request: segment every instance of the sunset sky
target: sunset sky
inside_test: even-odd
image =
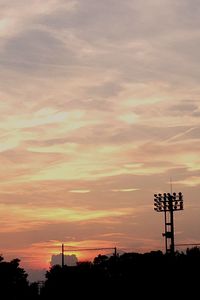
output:
[[[0,251],[7,260],[19,257],[26,268],[48,268],[52,255],[60,253],[61,243],[65,243],[66,247],[115,247],[129,251],[141,252],[159,249],[164,250],[163,229],[163,216],[153,211],[153,196],[155,192],[170,192],[170,176],[173,183],[173,191],[184,193],[184,211],[175,213],[175,243],[200,242],[200,59],[200,2],[196,0],[14,0],[0,0],[0,226]],[[80,259],[86,259],[95,253],[81,253],[77,254]]]

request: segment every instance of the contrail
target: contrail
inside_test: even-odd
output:
[[[194,130],[195,129],[197,129],[197,127],[193,127],[189,129],[174,136],[173,136],[163,142],[169,142],[175,140],[180,137],[181,137],[190,132]]]

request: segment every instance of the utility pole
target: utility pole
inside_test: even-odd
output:
[[[62,263],[61,264],[63,269],[64,265],[64,244],[62,244]]]
[[[114,247],[114,256],[116,259],[117,255],[117,249],[118,248]]]

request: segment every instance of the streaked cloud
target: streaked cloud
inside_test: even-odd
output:
[[[88,193],[91,191],[89,190],[71,190],[68,192],[73,193],[80,193],[78,194],[84,193],[82,194]]]
[[[181,181],[181,180],[176,183],[180,184],[192,187],[199,186],[200,184],[200,176],[192,176],[188,178],[185,178],[185,179]]]
[[[116,192],[131,192],[139,190],[136,188],[127,188],[125,189],[114,189],[111,191]]]
[[[21,206],[17,205],[11,205],[9,212],[9,216],[7,213],[7,218],[4,219],[4,226],[2,226],[0,232],[5,232],[13,231],[17,232],[19,230],[25,230],[34,228],[34,224],[37,227],[50,222],[76,222],[96,220],[100,218],[119,217],[130,213],[130,209],[126,208],[122,209],[117,209],[116,211],[110,210],[90,210],[78,208],[71,209],[67,208],[54,208],[56,207],[50,208],[51,207],[45,208],[34,207],[30,208],[25,206],[26,205]],[[7,210],[6,206],[1,204],[1,211],[3,216]],[[35,214],[35,208],[38,211]],[[16,221],[11,221],[12,218]],[[8,215],[9,217],[9,223],[8,220]]]
[[[177,219],[177,231],[182,232],[177,238],[188,240],[197,240],[200,232],[194,230],[194,225],[199,228],[199,219],[191,207],[196,207],[200,184],[199,180],[200,162],[199,156],[200,144],[199,59],[200,33],[199,6],[197,1],[181,0],[124,1],[104,0],[52,0],[28,2],[24,0],[7,1],[2,0],[0,4],[1,11],[0,30],[0,171],[1,250],[11,256],[20,254],[26,264],[47,265],[53,252],[58,250],[62,240],[73,247],[77,246],[113,245],[142,251],[163,246],[160,236],[161,220],[152,213],[152,195],[156,192],[169,191],[169,177],[173,178],[174,189],[181,190],[191,201],[184,213],[184,221]],[[50,249],[46,254],[45,246]]]

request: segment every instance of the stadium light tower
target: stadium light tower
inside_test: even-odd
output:
[[[174,254],[175,250],[174,237],[174,211],[184,210],[183,209],[183,195],[180,191],[177,195],[177,193],[172,193],[154,194],[154,210],[157,212],[164,212],[165,228],[165,233],[162,234],[165,238],[165,243],[166,253],[169,253]]]

